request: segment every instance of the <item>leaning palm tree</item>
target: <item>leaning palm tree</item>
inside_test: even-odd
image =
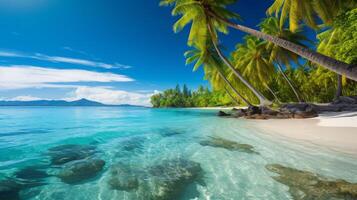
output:
[[[269,61],[276,64],[277,68],[290,87],[299,102],[303,102],[297,90],[294,86],[291,80],[288,78],[283,69],[283,64],[287,68],[291,68],[291,62],[297,63],[299,58],[297,54],[294,53],[276,45],[274,43],[268,42],[266,45],[267,50],[269,51],[270,55]],[[288,40],[297,44],[304,46],[303,42],[309,42],[309,40],[304,36],[300,30],[293,32],[281,26],[278,18],[274,17],[268,17],[263,20],[259,25],[262,32],[271,35]]]
[[[269,84],[275,72],[274,66],[269,60],[269,53],[266,48],[266,42],[259,39],[253,36],[246,36],[244,39],[244,44],[237,44],[236,49],[232,54],[232,60],[235,66],[235,68],[242,72],[243,76],[249,80],[255,83],[255,87],[263,90],[267,90],[277,99],[276,95],[273,91],[269,86]]]
[[[209,18],[215,29],[226,32],[227,30],[226,26],[228,26],[252,35],[261,39],[266,40],[295,53],[304,58],[310,61],[318,64],[326,68],[339,74],[344,75],[354,80],[357,80],[357,66],[351,65],[316,52],[297,44],[277,37],[266,34],[251,28],[234,23],[231,19],[237,19],[238,15],[226,9],[227,5],[234,3],[237,0],[163,0],[160,5],[174,5],[172,15],[183,15],[177,22],[174,29],[179,30],[191,22],[192,22],[190,37],[189,42],[190,43],[194,42],[198,38],[205,40],[207,33],[207,28],[206,26]]]
[[[227,66],[234,72],[235,76],[255,94],[259,100],[261,106],[269,105],[272,103],[257,90],[246,80],[243,77],[233,66],[229,61],[223,54],[219,47],[218,42],[217,32],[228,33],[227,26],[222,22],[213,18],[210,18],[206,11],[202,7],[201,5],[197,4],[200,1],[188,0],[163,0],[160,5],[169,5],[174,4],[176,5],[172,12],[174,16],[175,15],[183,15],[174,25],[174,31],[177,32],[181,30],[190,23],[192,23],[188,40],[188,46],[194,46],[198,47],[202,49],[208,48],[205,46],[211,42],[207,42],[208,38],[210,40],[222,61]],[[227,11],[227,12],[223,10],[221,14],[225,16],[230,19],[239,18],[237,14]],[[198,65],[202,64],[203,60],[197,60]],[[221,2],[217,1],[217,7],[221,6]],[[216,4],[215,1],[211,1],[212,6]],[[230,3],[227,0],[226,3]]]
[[[240,102],[235,98],[234,97],[231,93],[228,88],[224,86],[224,90],[232,100],[235,104],[236,102],[236,105],[240,105]]]
[[[222,79],[226,85],[227,84],[230,89],[245,103],[249,106],[253,106],[244,96],[240,94],[226,77],[224,73],[224,71],[222,63],[216,53],[210,48],[202,49],[196,48],[185,53],[185,57],[187,58],[186,63],[187,64],[195,63],[193,69],[195,71],[199,69],[199,67],[203,66],[204,68],[205,75],[206,79],[209,79],[214,88],[218,84],[222,85]]]

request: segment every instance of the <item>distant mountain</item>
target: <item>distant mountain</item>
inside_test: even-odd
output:
[[[93,101],[92,101],[85,99],[81,99],[79,100],[74,101],[54,100],[44,100],[24,101],[0,101],[0,106],[133,106],[131,105],[108,105]]]

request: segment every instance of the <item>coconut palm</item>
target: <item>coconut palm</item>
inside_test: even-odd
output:
[[[237,1],[235,0],[163,0],[160,5],[174,5],[172,15],[182,15],[175,25],[175,30],[180,30],[185,26],[192,22],[191,31],[189,39],[189,43],[203,43],[199,41],[207,39],[206,35],[209,28],[204,26],[210,21],[211,26],[214,25],[214,29],[223,32],[227,32],[227,26],[231,27],[267,41],[271,42],[279,46],[295,53],[302,57],[307,59],[339,74],[345,75],[353,80],[357,80],[357,67],[337,60],[311,50],[295,43],[273,36],[261,32],[239,24],[234,23],[232,19],[238,19],[238,15],[226,9],[226,6]]]
[[[255,94],[259,100],[261,106],[269,105],[272,103],[266,98],[247,81],[243,77],[233,66],[223,54],[219,47],[218,42],[217,32],[226,33],[228,32],[227,27],[223,22],[210,17],[202,6],[200,1],[188,0],[165,0],[161,2],[161,5],[168,5],[175,4],[173,11],[172,10],[173,15],[183,15],[174,25],[174,31],[176,32],[181,30],[190,23],[192,22],[188,42],[188,46],[195,46],[201,49],[205,49],[207,44],[208,44],[207,39],[211,40],[219,56],[222,60],[225,65],[226,65],[234,72],[235,76]],[[240,17],[234,13],[224,9],[218,10],[226,4],[228,4],[235,2],[230,0],[225,0],[224,2],[218,1],[214,1],[210,0],[209,3],[210,6],[217,8],[217,12],[219,11],[220,14],[230,19],[237,19]],[[202,60],[197,60],[198,65],[202,64]]]
[[[227,88],[227,87],[224,86],[224,89],[225,91],[232,100],[235,104],[236,102],[236,105],[240,105],[240,102],[235,98],[234,97],[231,93]]]
[[[277,68],[280,72],[294,93],[298,101],[303,102],[299,94],[290,79],[286,75],[283,69],[283,65],[288,68],[291,67],[291,62],[298,63],[298,55],[294,53],[276,45],[274,43],[268,42],[266,46],[267,50],[270,52],[270,56],[269,61],[276,64]],[[308,39],[304,36],[300,30],[293,32],[280,26],[279,20],[275,17],[268,17],[263,20],[259,25],[262,32],[271,35],[288,40],[297,44],[304,46],[303,42],[308,42]]]
[[[232,54],[232,59],[236,69],[242,71],[243,76],[249,80],[255,83],[255,87],[263,90],[267,90],[273,95],[275,99],[279,100],[278,99],[273,90],[268,86],[274,76],[275,71],[273,63],[269,61],[269,52],[266,48],[267,42],[261,40],[253,36],[246,36],[244,39],[244,44],[237,44],[236,49]]]
[[[298,30],[301,22],[303,22],[309,26],[314,29],[318,29],[318,24],[320,19],[325,25],[331,25],[334,19],[341,11],[357,7],[357,0],[275,0],[273,4],[268,9],[267,13],[271,15],[274,14],[280,18],[280,26],[283,27],[288,18],[290,30],[294,32]]]
[[[185,53],[185,57],[187,58],[186,63],[187,64],[195,63],[193,70],[194,71],[198,70],[200,66],[203,66],[204,68],[205,75],[206,79],[210,80],[211,83],[213,87],[220,87],[223,85],[222,83],[222,79],[223,81],[236,95],[240,97],[240,99],[249,106],[253,105],[246,99],[237,91],[226,77],[224,73],[224,71],[222,63],[216,53],[210,48],[204,49],[200,49],[196,48]]]
[[[235,51],[232,54],[232,59],[235,65],[235,68],[242,71],[243,76],[250,80],[255,82],[255,87],[267,87],[268,83],[269,83],[272,76],[275,72],[273,64],[269,60],[269,54],[266,48],[266,42],[259,39],[253,36],[246,36],[244,39],[244,44],[238,44]]]

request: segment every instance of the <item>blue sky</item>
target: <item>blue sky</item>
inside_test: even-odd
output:
[[[86,1],[80,0],[0,0],[0,99],[17,99],[21,100],[40,99],[68,99],[87,98],[107,103],[128,103],[146,105],[151,94],[174,86],[178,83],[182,84],[186,83],[189,87],[194,88],[201,84],[208,85],[203,79],[202,71],[193,73],[191,66],[185,66],[183,54],[187,49],[186,42],[188,29],[178,34],[174,34],[171,27],[175,20],[171,15],[171,9],[158,6],[159,1],[153,0],[132,1],[116,0],[90,0]],[[271,0],[239,0],[231,9],[241,14],[244,24],[254,28],[265,15],[265,11],[270,4]],[[245,34],[232,30],[230,34],[221,39],[229,51]]]

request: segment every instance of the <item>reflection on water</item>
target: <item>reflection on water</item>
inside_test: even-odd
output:
[[[1,119],[0,134],[0,200],[11,200],[23,199],[46,200],[80,200],[141,199],[145,200],[204,199],[222,200],[231,199],[357,199],[357,169],[357,162],[356,158],[315,146],[290,143],[246,127],[245,122],[234,119],[222,119],[215,117],[214,111],[176,109],[120,108],[59,108],[9,108],[1,107],[0,112]]]

